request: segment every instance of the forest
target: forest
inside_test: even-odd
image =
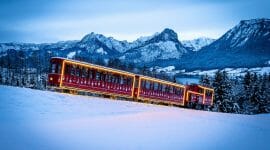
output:
[[[201,76],[200,83],[202,85],[214,88],[215,93],[214,98],[214,105],[206,110],[218,112],[245,114],[249,114],[270,113],[270,74],[262,74],[264,75],[248,72],[246,72],[244,76],[236,77],[231,77],[224,71],[217,71],[213,77],[206,75]],[[52,56],[46,55],[41,56],[39,53],[34,53],[27,57],[23,51],[14,51],[9,51],[9,55],[1,57],[0,62],[0,84],[44,90],[47,88],[47,76],[50,67],[49,61]],[[150,69],[148,66],[138,67],[132,63],[125,63],[116,58],[105,61],[101,57],[94,60],[88,60],[84,58],[74,58],[77,60],[86,61],[92,63],[123,70],[135,73],[154,77],[169,81],[176,82],[177,76],[169,76],[164,72],[158,72],[154,69]],[[200,107],[194,107],[194,109],[203,109]]]

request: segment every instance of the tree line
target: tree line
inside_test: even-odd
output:
[[[261,75],[256,73],[246,72],[243,77],[231,78],[228,75],[226,71],[217,71],[212,79],[207,75],[202,76],[200,80],[200,84],[207,86],[213,87],[215,92],[214,97],[214,104],[211,109],[213,111],[231,113],[251,114],[266,113],[270,113],[270,74],[265,74]]]
[[[200,80],[200,84],[214,88],[215,93],[214,98],[214,105],[209,109],[213,111],[232,113],[253,114],[270,112],[270,74],[266,74],[260,75],[255,73],[247,72],[243,77],[231,78],[228,75],[225,71],[216,71],[214,78],[207,75],[202,76]],[[23,51],[9,50],[7,55],[0,57],[0,84],[25,87],[45,90],[47,85],[47,75],[50,69],[50,58],[55,54],[47,53],[41,53],[37,51],[34,51],[29,54]],[[117,58],[111,58],[106,61],[102,58],[93,59],[80,56],[76,56],[76,60],[84,61],[113,68],[127,71],[174,82],[176,82],[176,76],[169,76],[165,71],[158,72],[155,68],[151,68],[146,66],[137,66],[133,63],[126,63]]]

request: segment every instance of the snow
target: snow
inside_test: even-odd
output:
[[[73,58],[76,54],[75,50],[74,52],[69,52],[71,53],[67,54],[67,58]]]
[[[0,86],[0,149],[7,149],[93,149],[127,149],[131,150],[144,149],[151,150],[168,149],[173,150],[186,149],[245,149],[269,149],[270,127],[270,114],[254,115],[243,115],[219,113],[192,110],[174,107],[146,104],[126,101],[110,100],[107,99],[87,96],[78,96],[53,92],[35,90],[23,88]]]
[[[175,70],[175,66],[168,66],[163,68],[157,69],[158,72],[165,71],[163,72],[171,71]]]
[[[190,48],[194,51],[198,51],[199,50],[203,47],[209,45],[216,40],[210,38],[204,37],[199,37],[201,38],[197,38],[192,40],[184,40],[180,42],[185,46],[185,47]]]
[[[177,49],[176,44],[175,42],[171,41],[160,41],[160,42],[148,44],[144,46],[137,49],[137,53],[138,52],[140,57],[134,58],[131,59],[138,63],[141,62],[149,62],[154,61],[158,59],[163,59],[178,58],[188,51],[184,50],[186,49]],[[128,58],[124,55],[126,59]]]
[[[220,71],[225,71],[229,74],[228,75],[233,77],[237,76],[241,76],[246,75],[244,74],[248,71],[250,72],[259,74],[263,75],[265,73],[270,73],[270,67],[258,67],[254,68],[225,68]],[[191,75],[204,75],[206,74],[210,76],[214,76],[215,74],[218,70],[219,69],[213,69],[211,70],[207,70],[203,71],[201,70],[197,70],[190,72],[186,72],[182,74]]]
[[[96,52],[101,54],[102,55],[107,55],[107,52],[103,50],[105,49],[101,48],[103,47],[99,48],[96,50]]]

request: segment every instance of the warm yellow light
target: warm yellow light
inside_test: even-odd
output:
[[[80,62],[77,62],[69,60],[64,60],[65,62],[71,64],[80,65],[85,67],[92,68],[104,71],[109,71],[115,73],[117,73],[133,77],[134,76],[135,78],[135,74],[134,74],[127,72],[118,70],[105,67],[101,66],[99,66],[92,64]]]
[[[215,89],[206,87],[199,85],[198,85],[198,87],[212,91],[215,91],[213,90]]]
[[[185,86],[180,84],[174,83],[167,81],[154,78],[143,76],[139,78],[142,78],[140,79],[148,80],[161,83],[174,86],[178,87],[185,88]]]
[[[53,79],[53,77],[50,77],[50,81],[54,80]]]

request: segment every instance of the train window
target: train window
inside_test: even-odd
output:
[[[82,68],[82,77],[85,78],[88,76],[88,68]]]
[[[70,73],[73,77],[75,74],[75,67],[77,66],[73,65],[71,66],[70,67]]]
[[[174,93],[174,91],[172,90],[174,90],[172,86],[169,86],[169,93]]]
[[[60,75],[61,71],[61,65],[56,63],[53,63],[51,66],[51,73],[59,73]]]
[[[100,80],[100,72],[96,72],[96,80]]]
[[[170,89],[168,85],[166,85],[165,88],[165,92],[168,93],[170,92]]]
[[[76,68],[76,76],[79,77],[80,77],[80,69],[78,65]]]
[[[163,92],[164,92],[164,88],[163,84],[160,84],[160,86],[159,90]]]
[[[60,75],[61,71],[61,64],[58,64],[57,67],[57,73],[59,73]]]
[[[126,85],[131,85],[131,78],[127,78],[127,82]]]
[[[103,72],[100,72],[100,75],[99,80],[101,80],[101,82],[104,76]]]
[[[162,84],[160,82],[158,85],[158,91],[162,91]]]
[[[158,83],[154,83],[154,90],[158,90],[159,84]]]
[[[120,84],[123,85],[123,76],[120,76]]]
[[[199,88],[198,91],[199,93],[203,93],[203,89],[201,88]]]
[[[111,82],[111,74],[108,73],[106,76],[106,82]]]
[[[68,74],[69,76],[70,72],[70,66],[67,64],[65,67],[65,72],[64,70],[65,74]]]
[[[106,78],[108,74],[105,72],[103,72],[102,75],[102,79],[100,80],[105,81],[106,81]]]
[[[56,64],[55,63],[51,65],[51,73],[56,73]]]
[[[150,82],[149,81],[145,81],[145,87],[146,89],[150,89]]]
[[[141,80],[141,85],[140,85],[144,90],[146,85],[145,83],[145,80]]]
[[[212,92],[210,91],[206,91],[206,96],[212,96]]]
[[[110,78],[112,83],[115,83],[115,79],[114,74],[113,76],[112,73]]]

